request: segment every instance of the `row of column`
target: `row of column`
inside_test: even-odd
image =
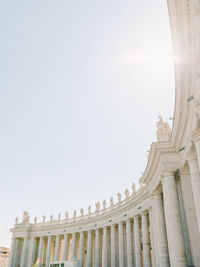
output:
[[[195,246],[199,247],[199,240],[191,234],[191,239],[188,233],[188,227],[191,227],[191,219],[193,222],[193,228],[190,232],[194,232],[199,236],[200,224],[200,167],[200,161],[198,161],[198,153],[194,151],[187,154],[187,160],[189,168],[189,173],[187,173],[187,181],[184,175],[180,169],[180,175],[181,187],[179,191],[178,189],[176,176],[174,171],[166,171],[162,173],[161,186],[158,193],[153,194],[152,199],[152,209],[153,213],[152,230],[154,234],[155,249],[153,257],[154,257],[155,266],[170,267],[168,266],[177,267],[186,267],[191,265],[191,257],[189,254],[195,254],[195,251],[190,252],[190,246],[193,241],[192,239],[196,238],[195,243],[193,246],[193,250],[195,250]],[[199,258],[196,261],[196,266],[200,266]],[[192,204],[194,201],[194,211],[192,214]],[[195,226],[196,222],[198,226],[198,231],[195,230]],[[188,218],[188,214],[193,215],[189,218]],[[191,192],[189,186],[190,182],[191,184]],[[186,221],[186,216],[189,220]]]
[[[89,231],[69,234],[69,233],[53,236],[43,236],[34,238],[33,243],[32,250],[31,262],[30,266],[34,265],[36,262],[38,267],[44,266],[49,267],[49,261],[70,260],[76,257],[80,262],[80,266],[95,267],[106,266],[117,267],[115,266],[124,267],[126,266],[131,267],[135,266],[140,267],[151,267],[151,251],[149,227],[149,212],[147,211],[140,215],[130,218],[125,221],[105,227]],[[27,251],[27,243],[25,238],[24,240],[20,266],[28,266],[24,256],[25,251]],[[12,267],[19,266],[14,264]]]

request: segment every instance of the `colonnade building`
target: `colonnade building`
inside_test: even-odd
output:
[[[24,212],[22,221],[16,219],[15,226],[11,229],[12,235],[11,251],[9,267],[32,267],[37,261],[37,266],[49,266],[50,261],[78,259],[82,267],[151,267],[184,267],[191,266],[200,267],[200,0],[168,0],[168,6],[172,36],[173,47],[175,56],[175,106],[172,131],[160,116],[157,126],[157,135],[158,141],[153,143],[149,152],[147,166],[140,180],[140,187],[137,191],[134,184],[130,193],[126,190],[124,199],[118,193],[118,202],[114,203],[112,196],[108,205],[105,201],[101,205],[98,201],[95,212],[89,206],[87,213],[80,209],[80,215],[75,212],[71,219],[66,212],[64,219],[59,213],[57,219],[52,216],[47,220],[44,215],[41,222],[35,217],[32,222],[29,217],[28,212]]]

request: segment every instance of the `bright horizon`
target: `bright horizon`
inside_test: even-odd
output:
[[[0,170],[1,188],[0,200],[3,206],[0,224],[0,246],[9,246],[11,237],[9,230],[14,224],[15,216],[22,220],[22,212],[28,210],[32,221],[36,215],[41,222],[43,214],[49,219],[51,213],[56,217],[61,212],[63,217],[66,210],[72,217],[74,208],[79,215],[79,209],[83,207],[86,214],[89,204],[94,211],[96,201],[102,203],[105,198],[108,204],[111,195],[116,203],[118,191],[123,194],[126,187],[131,190],[132,181],[137,184],[146,166],[147,160],[146,156],[152,142],[156,140],[156,123],[160,114],[166,120],[174,114],[174,77],[173,56],[167,6],[167,1],[156,0],[152,2],[146,0],[108,1],[73,1],[73,3],[62,0],[58,1],[15,1],[11,0],[0,3],[0,22],[1,36],[0,48],[1,63],[0,96],[1,152],[0,156],[1,166]]]

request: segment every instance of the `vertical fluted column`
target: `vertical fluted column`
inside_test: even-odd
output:
[[[200,248],[200,233],[199,231],[197,217],[195,208],[193,191],[192,187],[191,178],[189,167],[187,165],[180,171],[181,188],[183,199],[184,208],[187,226],[188,233],[189,237],[189,243],[190,247],[189,251],[191,250],[192,257],[192,261],[193,261],[190,265],[198,266],[198,263],[200,263],[200,252],[199,254]]]
[[[191,152],[189,153],[188,154],[188,162],[190,170],[192,187],[193,195],[194,199],[195,209],[197,217],[198,226],[199,232],[200,230],[200,174],[199,167],[197,159],[196,154],[195,152]]]
[[[46,255],[46,267],[49,267],[50,258],[51,254],[51,236],[48,236],[47,246]]]
[[[116,265],[116,236],[115,225],[111,225],[111,267],[115,267]]]
[[[74,259],[76,256],[76,233],[72,233],[72,248],[71,259]]]
[[[41,267],[42,262],[42,258],[43,246],[43,236],[41,236],[40,239],[39,243],[38,258],[39,264],[38,262],[38,267]]]
[[[58,235],[60,234],[56,235],[56,239],[55,250],[54,261],[58,261],[59,259],[59,253],[60,239],[60,235]]]
[[[67,256],[68,248],[68,234],[66,234],[68,233],[64,234],[64,238],[63,251],[63,260],[66,261],[67,259],[68,254]]]
[[[13,235],[12,238],[10,250],[10,255],[9,260],[8,267],[12,267],[14,262],[14,256],[15,242],[15,238]]]
[[[37,239],[38,238],[34,237],[33,236],[32,245],[30,256],[30,266],[33,266],[35,264],[35,260],[36,248]]]
[[[200,129],[196,130],[193,134],[193,141],[195,145],[196,149],[197,156],[198,162],[198,166],[200,171]]]
[[[163,202],[161,193],[157,194],[154,194],[153,197],[153,213],[155,216],[154,220],[155,220],[155,231],[156,240],[155,245],[157,249],[158,256],[159,266],[165,267],[169,267],[170,265],[169,261],[168,246],[167,239],[165,222],[164,211]]]
[[[118,225],[119,229],[118,227],[119,235],[119,267],[124,267],[124,262],[125,264],[124,259],[124,238],[123,233],[124,235],[123,231],[124,233],[123,228],[123,222],[120,222]]]
[[[83,267],[84,251],[84,232],[80,232],[79,248],[79,255],[80,267]]]
[[[155,218],[153,218],[152,212],[152,208],[149,209],[149,213],[150,229],[150,240],[152,251],[152,260],[153,266],[157,267],[155,266],[157,266],[156,263],[156,259],[155,246],[154,231],[153,220],[155,220]]]
[[[92,265],[92,233],[90,229],[88,232],[87,248],[87,267],[91,267]]]
[[[108,238],[107,227],[104,227],[103,230],[103,267],[107,267],[108,263]]]
[[[131,221],[129,220],[127,220],[126,223],[126,232],[127,248],[127,267],[132,267],[133,265],[133,256],[132,241]]]
[[[140,233],[139,218],[140,217],[136,216],[134,218],[134,235],[135,241],[134,239],[135,247],[135,259],[136,265],[137,267],[141,267],[142,266],[141,257],[141,246]]]
[[[143,247],[143,253],[144,263],[144,267],[149,267],[151,266],[150,255],[150,244],[149,240],[148,225],[147,211],[143,213],[142,214],[142,231]]]
[[[187,263],[185,251],[183,235],[181,222],[179,206],[177,193],[176,189],[176,185],[174,173],[172,172],[166,172],[164,173],[163,182],[163,187],[164,205],[166,224],[168,241],[168,245],[170,249],[169,251],[170,263],[171,267],[187,267]]]
[[[99,267],[100,265],[100,242],[99,229],[96,229],[95,234],[95,267]]]
[[[21,263],[20,267],[24,267],[27,266],[27,256],[28,252],[27,249],[28,241],[28,237],[26,236],[25,235],[24,239],[22,251]]]

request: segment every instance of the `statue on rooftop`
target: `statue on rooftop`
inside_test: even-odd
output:
[[[84,209],[82,208],[80,208],[80,213],[82,217],[84,214]]]
[[[97,212],[100,211],[100,202],[99,201],[94,205],[96,206],[96,210]]]
[[[35,225],[37,222],[37,217],[35,215],[34,220]]]
[[[129,198],[130,194],[128,189],[126,187],[125,192],[126,199]]]
[[[157,123],[157,133],[156,131],[157,136],[157,140],[160,141],[169,141],[171,134],[171,129],[168,123],[167,122],[163,122],[163,120],[162,116],[158,116],[159,120]]]
[[[76,210],[74,210],[73,217],[74,218],[76,218],[77,214]]]
[[[110,199],[110,206],[113,207],[114,203],[113,198],[112,196]]]
[[[132,183],[132,191],[134,195],[136,192],[136,187],[135,183]]]
[[[120,192],[117,194],[118,198],[118,202],[121,202],[122,200],[122,196]]]
[[[103,203],[103,209],[106,209],[106,200],[104,200]]]
[[[65,219],[67,220],[69,217],[69,213],[67,212],[65,212]]]
[[[91,214],[91,206],[88,206],[88,214]]]
[[[29,223],[30,219],[29,215],[27,211],[24,211],[23,214],[23,221],[24,225],[25,223]]]
[[[41,217],[43,218],[43,223],[45,223],[46,216]]]

